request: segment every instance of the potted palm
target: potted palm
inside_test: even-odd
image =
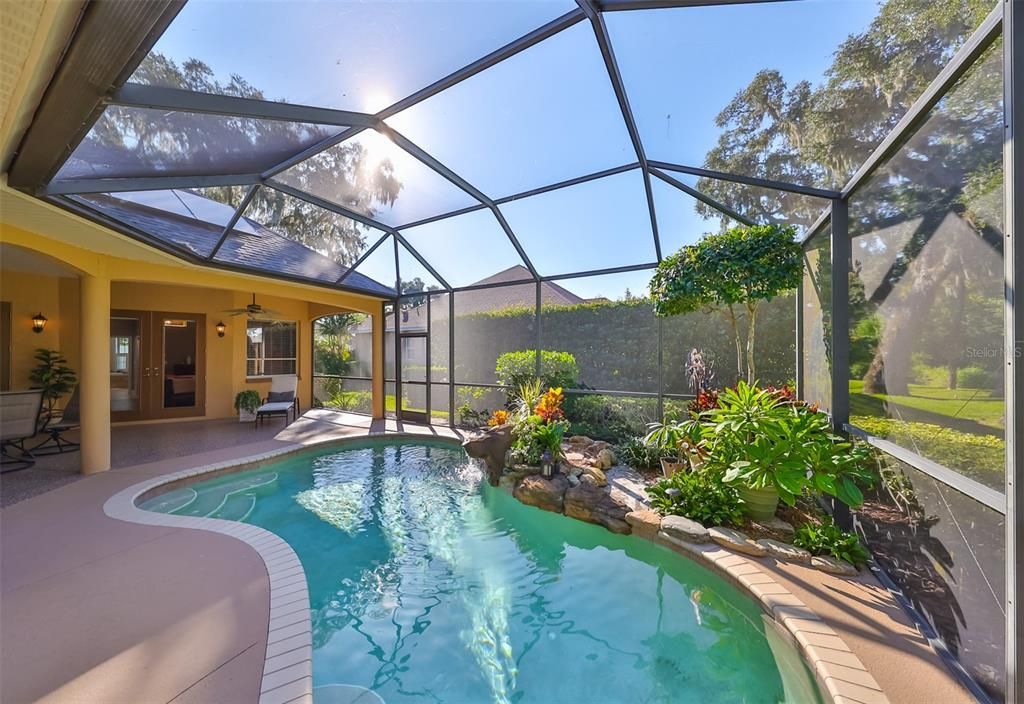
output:
[[[238,413],[240,422],[253,422],[256,418],[256,411],[260,405],[260,397],[257,391],[250,389],[239,392],[234,399],[234,408]]]
[[[702,439],[701,426],[697,421],[688,419],[683,421],[674,421],[648,424],[648,433],[643,440],[644,444],[658,448],[663,454],[660,461],[664,477],[668,478],[688,464],[692,470],[701,466],[703,452],[701,448]]]

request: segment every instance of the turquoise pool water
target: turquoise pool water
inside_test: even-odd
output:
[[[431,443],[370,442],[298,457],[165,493],[142,505],[149,510],[243,521],[271,530],[293,545],[309,581],[313,632],[315,700],[326,701],[337,683],[373,689],[386,703],[495,704],[730,702],[765,704],[816,702],[819,698],[798,655],[767,628],[758,607],[724,580],[666,549],[635,537],[614,535],[599,527],[523,505],[501,490],[487,486],[460,448]]]

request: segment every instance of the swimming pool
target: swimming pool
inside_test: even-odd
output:
[[[755,603],[715,574],[657,544],[523,505],[500,489],[490,488],[459,447],[440,443],[372,441],[301,455],[162,493],[140,506],[151,511],[243,521],[275,532],[292,546],[303,565],[309,586],[313,640],[314,701],[338,683],[369,688],[388,703],[513,704],[597,702],[743,702],[747,704],[819,701],[817,691],[798,654],[773,632]]]

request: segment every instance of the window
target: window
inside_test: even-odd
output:
[[[284,374],[297,374],[297,323],[284,321],[270,321],[248,320],[247,325],[247,377],[257,377]]]
[[[127,373],[129,364],[130,344],[130,337],[116,336],[111,338],[111,350],[112,354],[111,361],[111,371],[115,373]]]

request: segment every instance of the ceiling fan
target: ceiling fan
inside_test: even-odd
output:
[[[222,311],[232,316],[237,316],[245,314],[249,319],[258,319],[273,318],[279,316],[279,312],[266,308],[256,303],[255,294],[252,294],[252,303],[242,308],[235,308]]]

